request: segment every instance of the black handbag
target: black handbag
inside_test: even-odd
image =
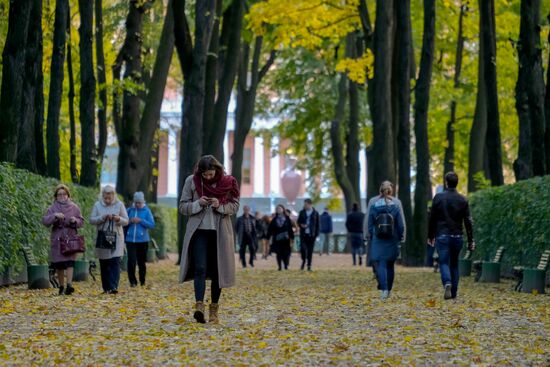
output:
[[[275,241],[280,241],[289,240],[290,238],[290,237],[287,231],[279,233],[275,237]]]
[[[109,220],[106,230],[104,227],[100,230],[99,229],[96,243],[96,248],[103,249],[115,250],[116,248],[117,236],[117,232],[113,230],[114,224],[113,220]]]

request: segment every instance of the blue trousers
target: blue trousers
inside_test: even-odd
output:
[[[391,291],[393,286],[394,278],[395,274],[394,267],[395,261],[379,260],[381,261],[376,261],[376,273],[378,280],[378,286],[380,290],[386,290]]]
[[[442,283],[444,286],[451,283],[451,294],[453,298],[456,298],[459,281],[459,277],[458,260],[460,252],[463,246],[463,240],[462,236],[456,236],[442,235],[437,237],[435,245],[439,255],[439,264]]]
[[[120,277],[120,257],[114,257],[109,259],[100,259],[100,270],[102,285],[103,290],[106,292],[116,290],[118,290],[118,288]]]

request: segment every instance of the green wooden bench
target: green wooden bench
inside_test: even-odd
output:
[[[550,257],[550,249],[546,249],[542,254],[538,266],[535,268],[529,268],[522,266],[517,266],[513,268],[513,273],[518,282],[515,287],[515,290],[524,292],[531,293],[536,290],[537,293],[545,293],[546,271],[547,271]]]
[[[492,261],[474,261],[473,264],[474,269],[476,272],[475,281],[490,282],[500,282],[500,275],[501,261],[505,251],[505,246],[500,246],[497,250],[494,257]]]
[[[39,264],[33,254],[32,249],[28,246],[21,246],[21,251],[23,254],[26,263],[27,269],[27,273],[28,289],[45,289],[50,288],[50,273],[48,265]]]

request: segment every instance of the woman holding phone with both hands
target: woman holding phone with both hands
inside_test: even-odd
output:
[[[206,282],[207,278],[211,279],[211,303],[209,307],[209,322],[218,323],[218,302],[221,295],[221,289],[233,286],[235,282],[234,233],[231,216],[236,214],[239,208],[239,188],[235,178],[225,174],[224,168],[218,160],[209,154],[201,158],[196,166],[194,174],[186,177],[179,204],[179,212],[189,217],[186,228],[180,264],[180,282],[194,279],[195,301],[194,318],[200,323],[206,323],[204,300]]]

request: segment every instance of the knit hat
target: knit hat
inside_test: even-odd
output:
[[[134,193],[133,199],[134,203],[141,202],[141,203],[145,203],[144,193],[139,191]]]

